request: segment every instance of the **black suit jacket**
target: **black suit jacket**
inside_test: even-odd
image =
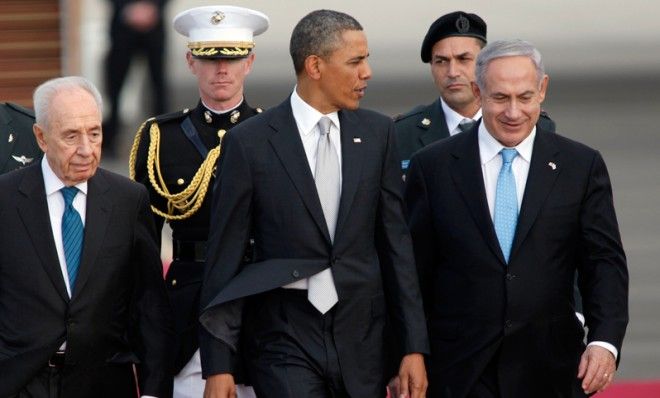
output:
[[[201,295],[202,323],[211,334],[201,334],[203,372],[207,375],[231,370],[227,347],[236,348],[243,310],[241,298],[277,288],[331,267],[339,299],[333,310],[335,339],[344,381],[351,396],[373,396],[374,391],[382,392],[384,318],[388,306],[393,313],[405,353],[428,352],[426,331],[409,233],[404,220],[400,173],[393,133],[393,123],[385,116],[367,110],[339,111],[342,151],[342,190],[334,243],[330,239],[312,175],[292,112],[289,99],[278,106],[254,117],[234,128],[225,136],[214,195],[207,267]],[[252,228],[255,241],[255,263],[241,266],[243,251]]]
[[[86,397],[100,394],[95,389],[99,382],[97,369],[114,364],[140,363],[139,370],[141,393],[161,397],[171,396],[171,361],[167,354],[171,336],[171,319],[160,269],[159,252],[155,242],[155,230],[149,210],[147,193],[144,187],[125,178],[101,169],[89,180],[83,250],[77,281],[70,299],[67,293],[54,243],[40,163],[0,177],[0,321],[0,396],[4,397],[16,392],[46,366],[50,357],[66,341],[66,363],[72,367],[63,375],[62,397]]]
[[[446,139],[420,150],[412,159],[406,186],[406,197],[410,224],[429,324],[432,355],[429,373],[431,397],[463,397],[499,349],[497,371],[502,397],[564,397],[581,396],[576,377],[579,358],[583,350],[582,329],[574,314],[572,289],[574,273],[578,270],[590,340],[607,341],[620,350],[628,319],[627,304],[628,280],[626,263],[617,225],[608,174],[600,153],[581,144],[537,128],[530,167],[509,263],[505,263],[496,236],[486,200],[478,146],[478,126],[471,131]]]
[[[417,150],[439,140],[450,136],[440,98],[428,105],[419,105],[406,113],[395,117],[396,136],[399,155],[402,161],[402,170],[405,174],[412,156]],[[538,123],[538,127],[551,132],[555,132],[556,128],[554,121],[550,118],[546,112],[542,111]]]
[[[33,163],[37,163],[41,156],[41,151],[37,144],[32,128],[34,121],[34,113],[30,110],[15,104],[7,103],[0,103],[0,174],[27,166]]]

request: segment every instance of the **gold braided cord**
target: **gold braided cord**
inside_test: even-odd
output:
[[[209,188],[215,165],[221,151],[221,144],[211,150],[198,169],[188,186],[182,191],[174,194],[170,193],[164,181],[160,167],[160,131],[157,123],[153,122],[149,130],[150,138],[147,159],[147,170],[150,184],[157,193],[167,200],[167,210],[163,211],[151,205],[152,212],[168,220],[181,220],[189,218],[199,210],[203,203]],[[129,174],[131,179],[135,179],[135,164],[140,140],[147,120],[139,129],[134,141],[129,160]]]

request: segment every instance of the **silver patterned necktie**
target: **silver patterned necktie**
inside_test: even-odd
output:
[[[340,198],[340,170],[337,152],[330,138],[330,133],[332,122],[329,118],[324,116],[319,120],[318,125],[320,133],[316,155],[315,176],[315,183],[331,240],[334,241],[334,237]],[[331,269],[328,268],[308,278],[308,300],[318,311],[324,314],[328,311],[338,302],[338,298]]]
[[[476,123],[476,121],[472,119],[468,118],[464,118],[459,124],[458,126],[459,132],[466,132],[470,130]]]

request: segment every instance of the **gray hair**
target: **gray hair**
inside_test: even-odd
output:
[[[540,84],[545,74],[545,70],[540,52],[530,43],[522,40],[517,39],[515,40],[502,40],[492,42],[485,46],[478,55],[476,61],[476,82],[481,91],[485,89],[485,77],[489,63],[496,59],[505,57],[522,56],[529,58],[535,66],[538,84]]]
[[[78,76],[69,76],[51,79],[43,83],[36,88],[33,95],[33,101],[36,120],[36,124],[46,127],[50,126],[48,117],[50,104],[55,96],[62,91],[74,89],[81,89],[87,91],[94,99],[101,114],[102,114],[103,105],[102,98],[97,88],[88,79]]]
[[[290,54],[292,58],[296,74],[300,74],[304,69],[304,63],[307,57],[314,55],[322,57],[329,55],[341,45],[342,41],[342,33],[347,30],[357,30],[362,31],[363,29],[359,22],[354,18],[347,14],[341,12],[330,10],[317,10],[308,14],[299,21],[293,30],[290,42]]]

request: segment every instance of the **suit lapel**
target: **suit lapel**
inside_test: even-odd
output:
[[[511,253],[512,259],[516,251],[522,243],[529,232],[535,221],[537,216],[561,171],[561,164],[559,160],[559,153],[556,146],[553,141],[553,135],[537,128],[532,157],[519,217]]]
[[[426,146],[440,139],[449,137],[449,131],[448,131],[444,113],[441,106],[440,98],[427,108],[427,112],[422,120],[418,124],[419,128],[426,130],[427,131],[419,136],[420,141],[423,146]],[[429,119],[430,124],[424,125],[423,120]]]
[[[481,167],[478,140],[478,122],[471,130],[462,134],[457,137],[458,142],[453,152],[454,161],[451,166],[451,176],[458,190],[461,194],[487,244],[500,261],[504,262],[503,255],[497,239],[488,206]]]
[[[41,169],[41,165],[37,163],[31,166],[19,186],[19,192],[27,198],[18,205],[18,211],[32,242],[35,251],[46,273],[51,280],[55,289],[66,303],[69,299],[54,241]]]
[[[94,268],[95,260],[99,254],[110,218],[111,210],[112,206],[108,198],[107,192],[109,187],[103,175],[101,170],[97,170],[97,174],[88,181],[88,187],[83,247],[80,264],[80,268],[74,290],[72,293],[72,300],[77,297],[87,281]]]
[[[279,105],[273,114],[270,125],[276,132],[268,139],[270,143],[299,194],[306,208],[329,243],[330,239],[326,223],[314,181],[296,123],[293,117],[289,98]]]
[[[339,236],[339,234],[349,212],[356,192],[361,174],[362,168],[363,145],[371,144],[361,135],[361,131],[355,114],[345,111],[340,111],[339,114],[341,135],[342,167],[342,185],[341,198],[338,213],[337,223],[335,231],[335,237]],[[353,139],[360,138],[359,142]]]

